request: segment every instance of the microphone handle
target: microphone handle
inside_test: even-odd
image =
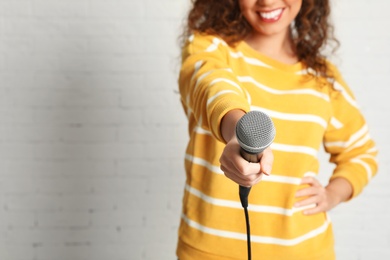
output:
[[[247,208],[248,206],[248,198],[251,188],[252,187],[246,187],[239,185],[239,194],[241,203],[243,208]],[[248,152],[241,148],[240,151],[241,156],[246,160],[249,162],[256,163],[260,162],[259,161],[259,154],[248,153]]]
[[[241,148],[240,151],[241,156],[247,161],[253,163],[258,163],[260,161],[259,158],[259,154],[256,154],[250,153]]]
[[[242,207],[245,208],[249,207],[248,206],[248,196],[251,189],[251,187],[246,187],[239,185],[239,195]]]

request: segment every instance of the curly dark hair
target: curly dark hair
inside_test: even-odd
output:
[[[322,53],[324,49],[329,43],[334,42],[332,53],[336,50],[339,45],[338,41],[334,35],[334,27],[329,23],[330,9],[330,5],[329,0],[303,0],[301,9],[294,22],[291,26],[292,33],[295,44],[296,53],[299,60],[308,68],[313,70],[308,72],[316,77],[320,76],[332,79],[326,60],[326,56]],[[211,0],[192,0],[192,8],[188,15],[183,35],[184,40],[194,31],[204,33],[217,35],[225,40],[229,45],[233,45],[238,42],[245,39],[252,32],[252,27],[246,20],[241,13],[238,0],[221,0],[215,1]]]

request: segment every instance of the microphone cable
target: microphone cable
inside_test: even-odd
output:
[[[274,139],[276,133],[274,125],[271,118],[265,113],[258,111],[250,111],[240,118],[236,125],[236,136],[241,148],[240,152],[242,157],[249,162],[258,163],[260,157],[265,149],[270,146]],[[251,251],[250,230],[249,215],[247,207],[248,207],[248,197],[251,187],[244,187],[240,185],[239,188],[239,192],[241,203],[244,209],[246,222],[248,255],[248,260],[251,260]]]
[[[239,186],[239,193],[241,204],[244,209],[246,225],[247,237],[247,248],[248,260],[251,260],[251,244],[250,227],[250,223],[248,209],[248,196],[251,188],[249,187],[247,187]]]

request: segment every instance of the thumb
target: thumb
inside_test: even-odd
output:
[[[260,170],[262,174],[268,175],[271,173],[273,164],[274,158],[272,151],[270,148],[266,148],[268,149],[265,149],[262,155],[260,162]]]

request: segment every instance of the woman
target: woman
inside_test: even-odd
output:
[[[195,0],[189,14],[183,47],[179,86],[184,111],[188,117],[190,138],[185,157],[186,181],[177,253],[180,260],[201,259],[245,259],[247,255],[245,221],[238,195],[238,185],[253,186],[249,199],[249,208],[251,225],[252,253],[255,259],[300,260],[335,259],[332,225],[327,212],[342,202],[356,197],[377,171],[375,144],[369,135],[365,120],[357,106],[352,93],[335,66],[328,61],[322,51],[329,41],[337,43],[328,20],[330,12],[329,1],[303,0]],[[265,150],[259,163],[249,163],[240,156],[240,148],[235,135],[236,122],[246,113],[252,110],[259,110],[269,115],[274,122],[277,134],[271,147]],[[323,187],[316,177],[319,170],[318,152],[322,144],[336,166],[327,186]]]

